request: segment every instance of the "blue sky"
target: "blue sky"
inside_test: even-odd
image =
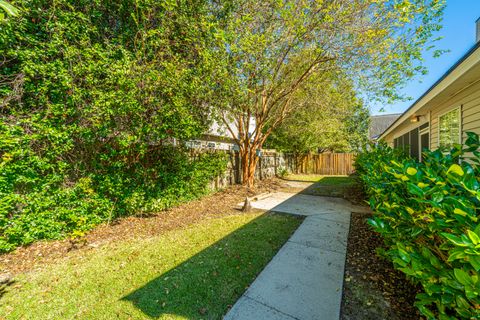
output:
[[[433,58],[429,52],[425,56],[425,65],[428,69],[428,74],[412,80],[401,92],[414,99],[409,101],[399,102],[389,105],[384,106],[385,112],[379,112],[380,106],[371,106],[371,114],[377,114],[398,113],[404,111],[434,83],[458,60],[475,44],[475,22],[480,16],[480,0],[447,0],[447,6],[444,12],[443,27],[437,36],[444,36],[441,40],[435,43],[438,49],[451,50],[438,58]]]

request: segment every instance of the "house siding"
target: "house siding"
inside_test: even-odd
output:
[[[380,138],[393,146],[395,139],[403,135],[406,131],[410,130],[415,126],[422,125],[419,123],[410,123],[414,116],[419,116],[422,118],[428,118],[430,125],[429,129],[430,149],[434,150],[438,148],[439,144],[439,117],[447,112],[456,108],[460,109],[460,126],[461,138],[459,142],[465,143],[467,136],[466,132],[474,132],[480,135],[480,42],[478,42],[458,61],[412,105],[401,116],[402,121],[393,125],[380,135]]]
[[[441,104],[431,108],[430,137],[430,148],[433,150],[438,148],[439,135],[438,137],[439,130],[438,126],[439,116],[455,108],[461,107],[461,120],[462,142],[464,142],[466,138],[466,132],[471,131],[480,134],[480,82],[476,82],[476,83],[468,87]]]

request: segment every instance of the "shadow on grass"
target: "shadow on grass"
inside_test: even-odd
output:
[[[355,173],[348,176],[318,176],[318,179],[310,178],[308,174],[300,175],[295,175],[283,179],[283,180],[293,182],[305,182],[312,183],[311,185],[303,189],[299,193],[301,194],[319,196],[341,198],[346,199],[352,203],[364,206],[366,197]],[[318,175],[310,175],[315,178]]]
[[[302,194],[321,196],[334,197],[341,197],[346,198],[347,193],[350,191],[355,184],[355,180],[353,178],[346,176],[325,176],[314,183],[300,192]]]
[[[240,296],[300,224],[302,218],[267,213],[257,218],[195,255],[173,269],[148,282],[121,299],[130,302],[148,316],[154,318],[169,314],[192,319],[220,319]]]
[[[320,185],[329,186],[348,185],[352,185],[350,184],[354,183],[353,178],[349,176],[326,176],[318,182]]]
[[[0,299],[2,298],[5,293],[7,293],[9,287],[13,285],[15,282],[14,280],[8,279],[1,282],[0,283]]]

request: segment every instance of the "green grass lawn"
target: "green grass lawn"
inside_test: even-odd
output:
[[[305,193],[312,194],[320,196],[325,196],[342,197],[346,195],[349,191],[356,183],[355,179],[350,176],[329,176],[310,174],[291,174],[284,179],[294,181],[314,182],[315,184],[305,190]]]
[[[291,174],[285,177],[286,180],[298,181],[313,182],[318,182],[322,185],[331,185],[352,184],[352,178],[348,176],[329,176],[313,174]]]
[[[105,246],[77,255],[43,270],[17,276],[14,283],[8,287],[4,293],[0,293],[0,318],[13,319],[199,319],[220,319],[271,259],[301,222],[299,218],[283,215],[251,213],[206,220],[190,227],[171,231],[153,238],[131,240]]]

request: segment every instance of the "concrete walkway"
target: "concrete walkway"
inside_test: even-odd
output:
[[[338,198],[321,197],[297,193],[277,192],[266,198],[251,203],[254,208],[291,214],[306,216],[305,220],[283,247],[279,251],[223,319],[230,320],[289,320],[293,319],[302,320],[318,319],[322,320],[339,319],[340,311],[347,242],[351,212],[366,209],[351,205],[348,201]],[[312,184],[306,184],[302,187],[307,187]]]

